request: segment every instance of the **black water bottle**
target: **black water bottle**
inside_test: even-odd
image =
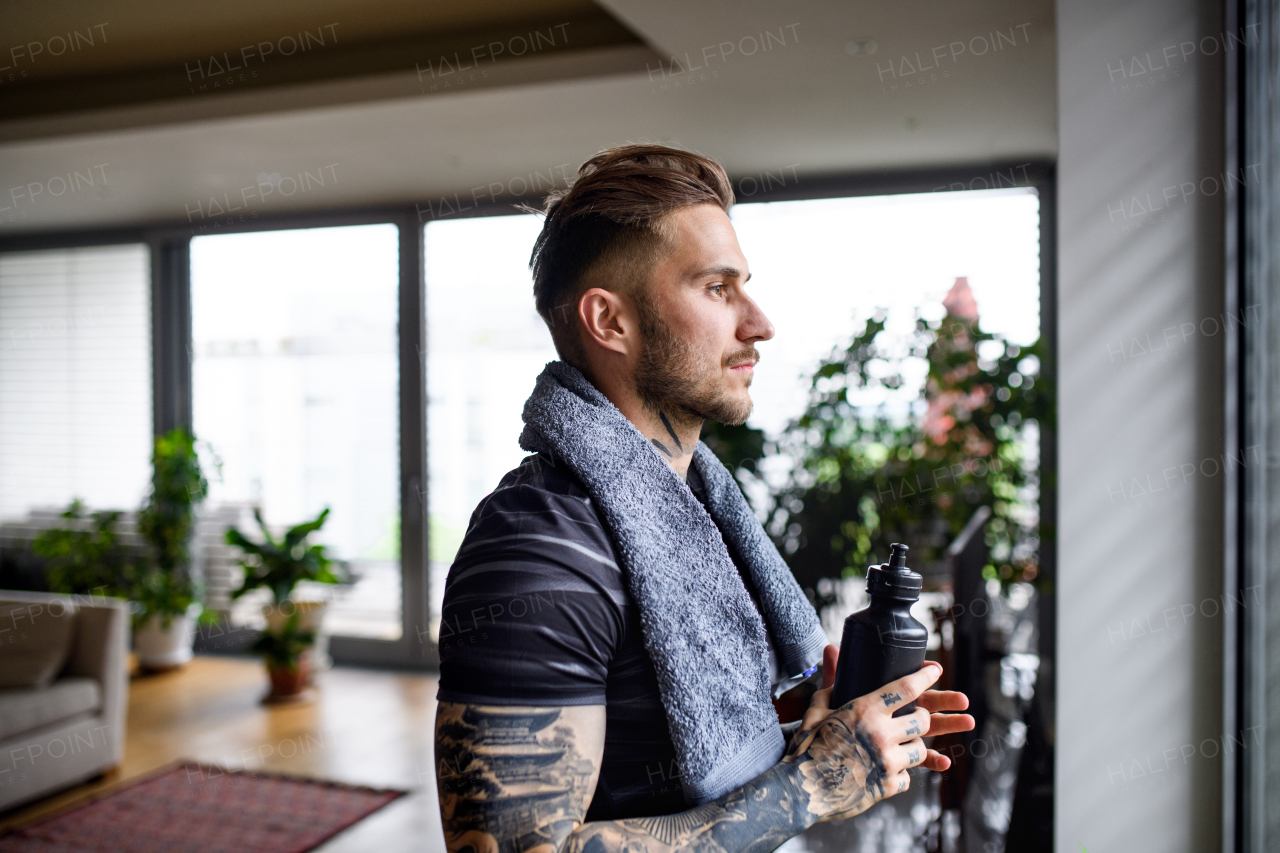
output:
[[[892,544],[889,563],[868,568],[867,588],[871,603],[845,620],[838,664],[830,707],[837,708],[860,696],[872,693],[890,682],[919,670],[925,659],[928,629],[910,615],[910,606],[919,599],[923,577],[906,566],[907,545]],[[892,714],[896,717],[912,712],[917,704],[912,701]]]

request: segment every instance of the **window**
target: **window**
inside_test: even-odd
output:
[[[939,303],[958,275],[967,275],[982,314],[982,327],[1026,346],[1039,336],[1039,199],[1032,190],[1018,189],[825,199],[736,205],[731,216],[754,276],[749,291],[776,327],[776,338],[764,344],[751,391],[755,405],[749,424],[775,435],[804,410],[808,380],[818,360],[876,309],[888,308],[890,328],[911,328],[915,306]],[[438,618],[444,580],[475,506],[525,454],[518,446],[523,404],[545,362],[557,358],[546,327],[534,309],[528,259],[542,219],[531,214],[430,222],[425,229],[428,342],[428,435],[432,618]]]
[[[821,199],[736,205],[731,214],[754,277],[748,291],[775,325],[775,338],[762,344],[752,391],[754,410],[747,424],[776,439],[807,409],[810,381],[822,360],[860,331],[867,319],[883,310],[888,338],[907,340],[919,316],[937,330],[947,314],[942,302],[949,292],[971,293],[980,332],[998,334],[1011,346],[996,345],[999,356],[977,351],[975,369],[995,358],[1016,358],[1040,337],[1040,198],[1033,189],[1017,189]],[[425,228],[430,556],[432,628],[437,627],[444,580],[477,503],[527,454],[518,445],[522,407],[546,361],[556,358],[546,326],[534,310],[528,256],[542,223],[535,215],[512,215],[429,223]],[[954,840],[963,825],[970,837],[1003,850],[1016,787],[1032,783],[1018,777],[1019,759],[1033,718],[1022,709],[1011,717],[987,714],[982,737],[1003,744],[999,759],[974,768],[965,807],[941,809],[941,780],[913,787],[913,794],[850,822],[822,825],[787,843],[789,853],[818,849],[860,849],[878,834],[885,848],[907,847],[927,829]],[[1016,672],[1023,700],[1029,699],[1040,666],[1036,641],[1038,599],[1028,583],[1010,583],[1007,590],[978,563],[977,594],[989,597],[1000,614],[990,619],[1010,636],[994,666],[997,679]],[[930,647],[953,656],[979,631],[967,625],[961,642],[954,622],[934,624],[927,606],[949,609],[960,572],[939,560],[934,569],[912,562],[935,582],[919,606],[921,621],[933,628]],[[924,349],[903,359],[904,387],[875,395],[849,394],[850,419],[883,402],[903,416],[925,414],[927,363]],[[836,643],[844,615],[863,605],[865,580],[828,578],[823,623]],[[762,460],[760,477],[747,485],[758,511],[764,512],[796,466],[785,451]],[[1028,471],[1038,468],[1038,430],[1028,423],[1020,432],[1012,418],[996,430],[1010,429]],[[1038,490],[1033,486],[1001,499],[1018,503],[1019,525],[1036,530]],[[1032,533],[1001,557],[993,547],[991,561],[1006,569],[1020,546],[1035,558]],[[990,391],[1000,401],[1010,400],[1011,388]],[[1009,384],[1027,389],[1033,384],[1020,375]],[[912,447],[892,447],[894,453],[913,453]],[[973,673],[974,685],[991,674]],[[894,808],[911,816],[892,818]]]
[[[389,224],[201,236],[191,242],[194,432],[222,462],[220,477],[211,477],[209,509],[259,505],[268,524],[279,530],[312,518],[327,506],[332,514],[314,540],[329,545],[334,556],[350,561],[361,580],[352,588],[339,592],[325,619],[330,634],[392,640],[402,636],[401,602],[398,398],[398,228]],[[232,624],[256,623],[256,600],[234,610]]]
[[[983,330],[1002,333],[1023,346],[1039,336],[1039,198],[1027,189],[823,199],[737,205],[731,210],[734,227],[754,277],[747,290],[776,327],[776,338],[759,346],[761,357],[751,389],[755,407],[749,424],[775,434],[804,409],[812,367],[877,309],[887,309],[888,331],[909,331],[916,307],[937,306],[959,275],[967,277],[981,314]]]
[[[135,509],[149,492],[152,433],[151,317],[148,249],[142,244],[0,254],[0,520],[20,518],[33,508],[62,508],[76,497],[93,509]]]
[[[502,475],[518,465],[526,453],[518,447],[523,405],[544,365],[557,357],[547,328],[534,308],[528,258],[542,219],[528,215],[430,222],[425,228],[428,423],[430,619],[432,641],[436,641],[445,578],[477,503],[495,488]]]

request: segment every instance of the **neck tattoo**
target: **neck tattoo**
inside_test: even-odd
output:
[[[684,449],[682,444],[664,412],[659,412],[659,416],[663,424],[676,447],[680,455],[684,455]],[[667,456],[673,458],[677,457],[662,442],[655,438],[651,438],[651,443]]]

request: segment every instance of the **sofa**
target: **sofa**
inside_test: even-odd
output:
[[[120,764],[123,757],[128,684],[129,609],[122,599],[0,590],[0,811],[10,809],[96,777]]]

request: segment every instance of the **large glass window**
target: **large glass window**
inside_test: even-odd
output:
[[[149,254],[145,245],[124,245],[0,254],[0,520],[22,518],[31,508],[63,508],[76,497],[93,509],[133,509],[143,500],[149,487],[152,420],[151,332]]]
[[[932,319],[941,315],[943,298],[958,277],[966,277],[979,310],[981,327],[1025,346],[1039,337],[1039,199],[1033,191],[1019,189],[826,199],[737,205],[732,211],[733,224],[754,276],[748,290],[777,329],[774,339],[758,346],[762,356],[751,389],[755,406],[749,423],[775,435],[803,411],[814,366],[876,311],[885,310],[887,331],[905,334],[914,326],[917,307]],[[919,393],[919,385],[903,389],[908,396]]]
[[[883,540],[858,564],[828,563],[837,550],[847,559],[857,539],[892,526],[899,535],[917,527],[910,564],[926,576],[926,589],[912,613],[930,630],[929,652],[972,698],[980,727],[970,760],[960,742],[947,744],[963,777],[918,772],[909,792],[846,822],[820,824],[785,844],[786,853],[813,851],[942,849],[1005,849],[1016,793],[1032,783],[1020,774],[1023,749],[1043,715],[1032,707],[1040,665],[1035,580],[1038,572],[1038,422],[1020,420],[1038,379],[1038,360],[1022,352],[1040,339],[1039,197],[1028,189],[743,204],[732,211],[735,229],[754,276],[749,291],[776,327],[776,337],[758,347],[762,355],[751,390],[755,406],[749,422],[781,450],[760,460],[759,475],[743,481],[803,586],[813,583],[828,638],[839,644],[843,618],[866,604],[865,580],[856,573],[888,554]],[[911,480],[880,473],[908,467],[935,449],[945,455],[947,476]],[[978,550],[964,548],[960,560],[945,555],[960,542],[958,526],[987,518]],[[832,481],[843,496],[837,527],[816,510],[805,513],[806,500],[818,506]],[[970,417],[990,402],[1012,410],[1004,416]],[[974,376],[991,390],[954,391]],[[885,327],[873,337],[865,336],[871,319]],[[989,615],[977,623],[968,610]],[[796,426],[802,412],[810,427]]]
[[[547,329],[534,307],[528,259],[542,221],[531,214],[432,222],[425,227],[428,416],[430,619],[433,642],[436,638],[445,577],[477,503],[495,487],[503,474],[517,466],[526,453],[518,447],[522,407],[545,363],[557,357]]]
[[[398,417],[398,229],[391,224],[200,236],[191,242],[194,432],[221,461],[220,477],[212,478],[208,510],[235,519],[239,508],[258,505],[270,527],[281,529],[314,517],[327,506],[332,512],[316,539],[330,546],[335,556],[350,561],[360,580],[338,593],[325,619],[331,634],[395,640],[402,634]],[[233,624],[256,624],[256,598],[233,610]],[[209,579],[225,588],[237,578]]]
[[[761,357],[752,387],[754,410],[746,425],[762,432],[768,452],[743,485],[774,536],[785,540],[786,508],[806,476],[799,462],[819,431],[795,426],[801,414],[840,420],[851,435],[855,421],[915,425],[863,447],[873,469],[885,470],[884,461],[922,458],[930,440],[965,455],[963,468],[984,482],[907,496],[898,487],[861,489],[845,508],[848,518],[881,512],[938,522],[931,559],[912,562],[930,581],[916,614],[931,629],[931,653],[950,662],[987,628],[959,622],[952,607],[959,570],[945,555],[967,521],[984,524],[991,547],[965,577],[976,577],[977,595],[990,597],[990,631],[1003,637],[996,660],[968,676],[977,691],[994,676],[1001,688],[985,698],[984,742],[1002,744],[1001,756],[973,769],[966,793],[936,773],[912,788],[914,794],[839,826],[823,825],[789,842],[788,850],[906,849],[926,835],[947,846],[963,832],[970,842],[1003,850],[1027,728],[1039,725],[1029,708],[1039,664],[1035,619],[1038,511],[1038,424],[1015,405],[973,427],[973,449],[956,434],[968,435],[964,407],[1026,399],[1039,377],[1034,347],[1040,336],[1040,198],[1026,188],[741,204],[730,215],[754,276],[748,290],[775,326],[776,336],[758,347]],[[474,507],[525,454],[518,446],[522,406],[545,362],[556,357],[548,331],[534,309],[528,256],[542,222],[536,215],[518,215],[429,223],[425,230],[428,343],[428,438],[432,619],[438,619],[443,583]],[[820,577],[815,592],[831,641],[838,642],[842,619],[865,602],[864,580],[838,568]],[[845,371],[817,372],[865,332],[870,319],[885,326],[873,339],[878,355],[864,363],[869,376],[901,373],[902,382],[856,384]],[[781,543],[798,577],[813,570],[814,552],[793,552]],[[983,389],[961,395],[946,385],[982,373]],[[987,477],[997,440],[1002,460],[1020,473]],[[844,393],[838,407],[813,402],[837,382]],[[963,515],[957,528],[937,508],[944,504]]]
[[[966,276],[980,311],[982,328],[1025,346],[1039,336],[1039,199],[1032,190],[1017,189],[827,199],[737,205],[732,213],[735,228],[754,275],[749,291],[775,325],[776,338],[759,346],[762,357],[751,389],[755,407],[748,423],[775,437],[806,408],[809,380],[817,363],[876,311],[886,309],[889,331],[905,332],[914,326],[917,306],[940,316],[942,299],[959,276]],[[556,357],[548,331],[534,309],[528,259],[542,220],[532,214],[431,222],[425,228],[428,343],[428,398],[432,616],[437,616],[444,578],[475,506],[525,454],[518,448],[522,406],[545,362]],[[918,398],[926,366],[920,358],[917,385],[903,389],[904,397]]]

